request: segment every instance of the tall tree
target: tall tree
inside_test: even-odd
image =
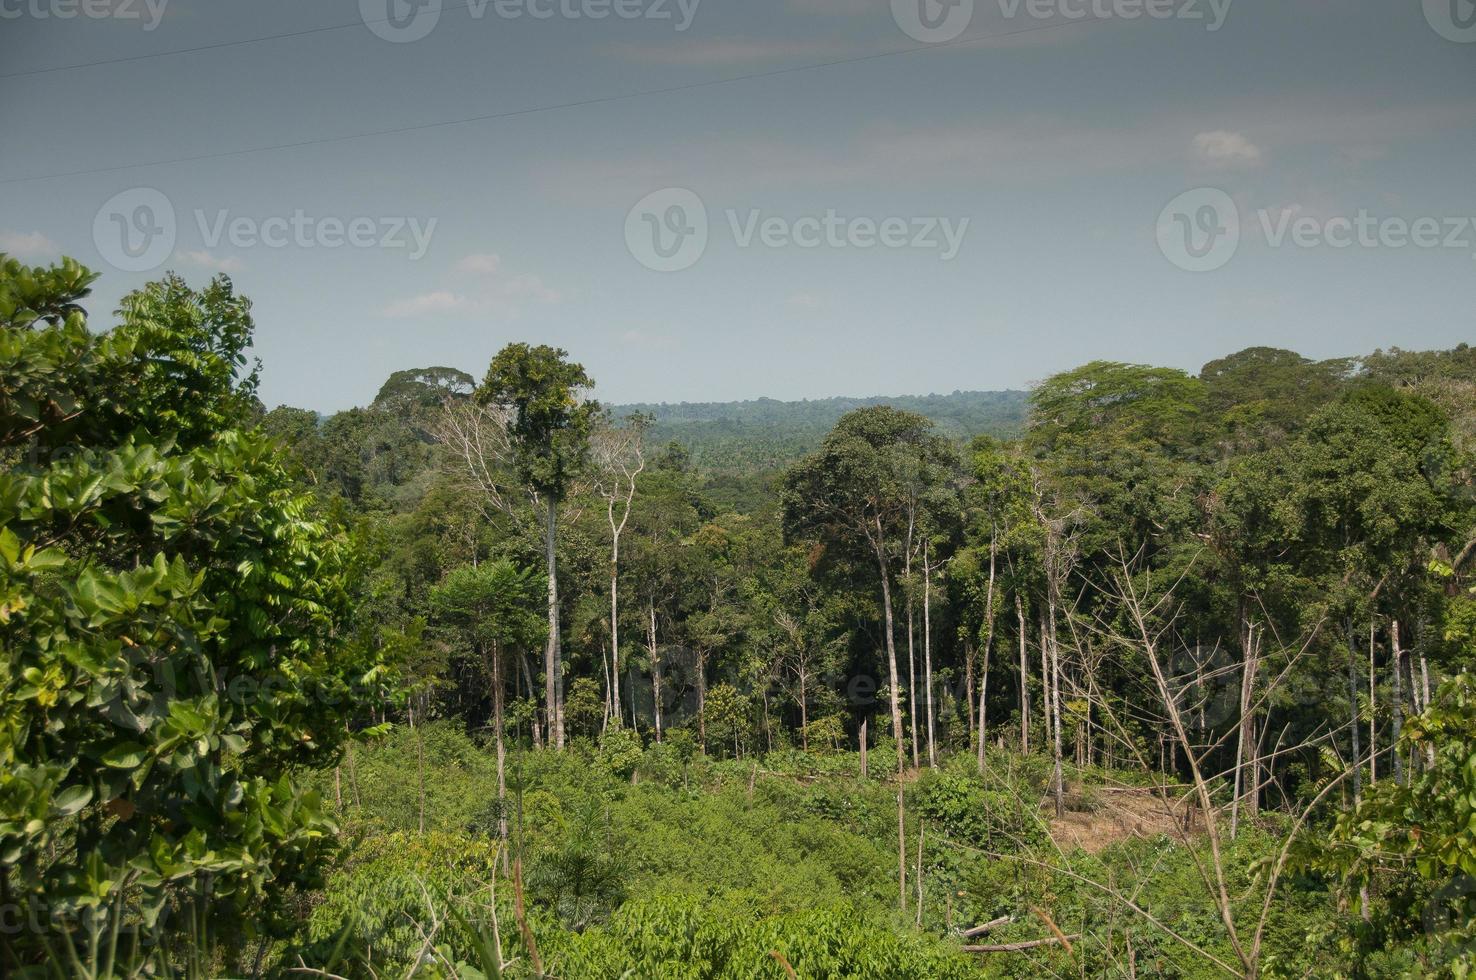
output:
[[[623,426],[606,423],[596,428],[591,439],[592,481],[595,490],[606,506],[606,518],[610,534],[609,580],[610,685],[607,693],[615,726],[621,727],[619,621],[619,566],[621,538],[629,521],[639,476],[645,469],[644,433],[650,423],[650,417],[637,414],[629,418]]]
[[[782,495],[786,533],[792,537],[812,539],[873,562],[880,588],[883,631],[888,667],[890,708],[898,774],[899,905],[906,906],[906,862],[902,780],[905,758],[892,597],[893,562],[905,545],[920,470],[944,472],[953,462],[952,446],[932,431],[932,423],[924,417],[883,405],[856,410],[841,418],[818,450],[786,473]]]
[[[568,497],[576,477],[588,459],[590,431],[599,412],[599,405],[585,394],[594,385],[582,365],[568,360],[566,351],[548,345],[508,344],[494,357],[474,397],[479,404],[499,406],[510,413],[509,431],[515,467],[523,483],[535,494],[543,510],[548,632],[545,650],[545,700],[552,741],[557,749],[564,748],[563,669],[560,635],[556,543],[559,505]]]

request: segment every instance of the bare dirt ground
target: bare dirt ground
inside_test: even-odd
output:
[[[1050,819],[1050,833],[1057,845],[1067,851],[1077,848],[1094,855],[1110,846],[1133,837],[1147,838],[1162,834],[1182,839],[1186,831],[1186,813],[1189,833],[1202,829],[1196,811],[1190,811],[1180,789],[1170,789],[1167,802],[1159,791],[1132,787],[1097,788],[1091,792],[1091,809],[1069,810],[1059,819]],[[1081,793],[1071,794],[1080,799]]]

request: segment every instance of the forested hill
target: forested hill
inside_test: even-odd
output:
[[[746,401],[689,403],[647,403],[613,406],[617,417],[638,413],[653,417],[651,440],[658,445],[674,441],[684,446],[698,467],[714,474],[746,472],[785,467],[816,447],[841,416],[857,408],[886,404],[931,418],[944,436],[961,441],[983,433],[1006,438],[1018,435],[1024,424],[1028,392],[1007,390],[1003,391],[967,391],[919,396],[840,397],[790,402],[767,398]]]

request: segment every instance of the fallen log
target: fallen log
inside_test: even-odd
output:
[[[1014,915],[1006,915],[962,931],[960,935],[964,938],[971,938],[988,933],[994,929],[1014,921]]]
[[[1062,939],[1054,936],[1043,939],[1004,944],[988,945],[965,945],[961,947],[964,952],[975,953],[989,953],[1018,952],[1060,943]],[[1064,937],[1065,940],[1076,940],[1081,938],[1079,934]]]

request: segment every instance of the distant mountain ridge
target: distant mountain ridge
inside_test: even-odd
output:
[[[687,449],[696,465],[710,471],[750,472],[787,465],[815,448],[842,415],[857,408],[885,404],[932,418],[941,434],[961,442],[982,433],[1006,438],[1019,433],[1025,422],[1028,391],[997,391],[956,391],[946,394],[825,398],[788,401],[769,398],[723,402],[636,403],[611,406],[617,417],[639,412],[655,418],[649,440],[656,446],[675,441]]]

